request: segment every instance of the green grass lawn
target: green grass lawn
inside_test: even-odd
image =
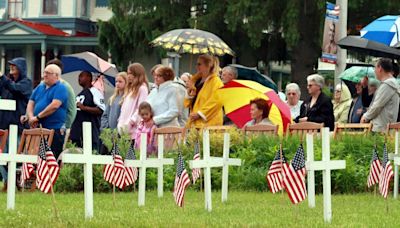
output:
[[[171,192],[166,192],[163,198],[159,199],[155,191],[146,192],[146,205],[142,207],[137,207],[137,193],[117,193],[114,207],[112,194],[94,194],[94,218],[90,220],[84,220],[84,193],[57,194],[56,197],[60,220],[55,219],[52,208],[51,195],[45,195],[39,192],[32,193],[26,192],[16,194],[16,209],[12,211],[6,210],[6,193],[0,193],[0,227],[26,227],[30,226],[37,227],[116,227],[137,226],[141,227],[178,226],[182,227],[227,226],[283,226],[290,225],[298,227],[304,227],[308,226],[317,227],[324,226],[323,217],[322,196],[317,196],[317,208],[309,209],[306,201],[297,206],[292,206],[286,195],[254,192],[230,192],[228,202],[222,205],[220,192],[213,192],[213,210],[210,214],[204,210],[204,196],[202,192],[189,191],[185,198],[185,208],[176,207]],[[400,202],[390,197],[387,203],[382,197],[371,194],[360,194],[356,195],[336,195],[332,196],[333,210],[333,219],[331,225],[345,227],[395,227],[398,222],[398,217],[400,213]]]

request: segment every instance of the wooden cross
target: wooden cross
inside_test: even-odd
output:
[[[312,145],[312,137],[307,133],[307,155],[306,170],[311,171],[323,171],[323,190],[324,212],[324,218],[325,222],[331,222],[332,217],[331,200],[331,170],[345,169],[346,165],[345,160],[338,160],[334,161],[330,160],[330,137],[329,128],[322,128],[322,161],[314,161],[314,151],[308,148]],[[315,207],[315,178],[308,178],[308,187],[309,207]]]
[[[204,172],[204,180],[205,202],[205,206],[206,210],[210,212],[212,211],[211,188],[211,168],[218,167],[223,167],[222,184],[223,182],[222,193],[222,200],[224,203],[227,199],[228,185],[228,173],[229,165],[233,165],[240,166],[242,160],[238,159],[229,159],[229,142],[230,140],[228,132],[224,134],[224,158],[216,157],[210,157],[210,149],[209,130],[205,130],[203,133],[203,160],[193,160],[189,161],[189,165],[191,169],[196,168],[203,168]]]
[[[144,133],[141,134],[140,151],[140,160],[125,160],[125,167],[139,167],[139,185],[138,202],[138,206],[145,206],[145,196],[146,174],[146,168],[158,168],[158,179],[157,183],[158,187],[158,197],[163,197],[163,165],[173,165],[174,163],[173,159],[167,159],[163,158],[163,151],[164,139],[162,135],[158,135],[158,143],[159,147],[158,152],[158,158],[152,158],[146,159],[147,155],[147,135]]]
[[[92,155],[92,137],[91,122],[83,122],[83,154],[69,154],[67,153],[62,155],[62,159],[63,163],[67,163],[84,164],[84,184],[85,206],[85,216],[88,220],[93,217],[93,168],[92,170],[93,164],[113,164],[113,157],[109,155]]]

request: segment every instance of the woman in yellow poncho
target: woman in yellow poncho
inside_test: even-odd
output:
[[[185,106],[190,108],[190,115],[187,123],[187,127],[200,127],[223,125],[223,118],[222,105],[218,100],[216,91],[224,85],[218,76],[219,68],[219,63],[218,58],[208,55],[199,55],[197,63],[197,73],[193,75],[191,79],[188,83],[188,96],[185,100]]]

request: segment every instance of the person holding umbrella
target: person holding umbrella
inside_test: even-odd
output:
[[[314,74],[307,77],[307,87],[310,97],[305,101],[301,107],[300,116],[295,119],[295,122],[309,122],[324,123],[324,127],[329,127],[332,132],[334,125],[334,119],[333,106],[331,101],[329,97],[325,95],[322,91],[324,84],[324,78],[320,75]]]
[[[361,123],[372,122],[373,126],[372,131],[381,133],[385,131],[388,123],[392,123],[396,122],[398,114],[400,97],[400,89],[395,79],[392,74],[393,69],[392,60],[385,58],[381,58],[377,63],[375,69],[376,78],[382,82],[375,94],[372,102],[367,112],[363,115],[361,119]]]
[[[197,72],[188,83],[188,98],[185,99],[185,106],[190,108],[190,112],[189,121],[187,122],[187,126],[201,127],[210,126],[217,126],[223,124],[223,119],[222,104],[218,100],[216,93],[219,88],[223,87],[223,84],[221,80],[218,76],[219,70],[219,62],[218,58],[207,54],[198,56],[197,65]]]

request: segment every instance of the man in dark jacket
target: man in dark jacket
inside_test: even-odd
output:
[[[16,101],[16,111],[8,111],[0,110],[0,129],[8,129],[10,124],[14,124],[18,126],[18,131],[19,135],[21,134],[23,129],[27,127],[20,123],[19,119],[22,114],[24,116],[27,105],[30,96],[32,92],[32,84],[31,79],[27,78],[26,71],[26,62],[25,58],[18,57],[8,62],[10,65],[10,70],[9,75],[0,74],[0,94],[2,99],[10,99]],[[4,166],[0,166],[0,171],[4,181],[4,186],[3,190],[5,190],[7,185],[7,172]],[[4,153],[8,153],[8,144],[4,152]]]

